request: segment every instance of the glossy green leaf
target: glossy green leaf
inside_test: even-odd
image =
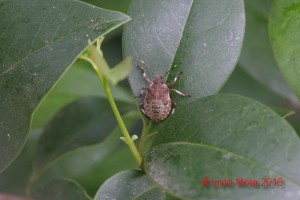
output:
[[[133,170],[129,171],[124,171],[117,174],[112,177],[105,182],[100,188],[93,200],[100,200],[123,199],[131,199],[142,200],[151,199],[160,200],[164,199],[164,193],[148,179],[147,175],[140,171]]]
[[[300,161],[300,141],[297,135],[290,125],[279,115],[260,103],[243,97],[232,95],[217,95],[203,98],[177,110],[177,114],[172,116],[165,123],[161,123],[154,142],[154,146],[146,156],[145,161],[146,171],[158,185],[168,192],[175,196],[186,199],[268,199],[272,200],[293,199],[299,199],[300,179],[300,172],[298,168]],[[231,180],[235,182],[236,178],[257,179],[261,183],[263,178],[282,178],[285,186],[263,187],[241,187],[235,186],[229,187],[215,187],[211,185],[214,180]],[[210,182],[211,187],[203,187],[200,181],[206,177]]]
[[[46,167],[59,157],[66,153],[81,147],[95,144],[104,140],[107,136],[115,128],[116,124],[115,116],[114,115],[107,100],[105,99],[93,97],[88,97],[84,98],[81,98],[64,107],[61,111],[56,114],[46,127],[39,141],[37,151],[37,167],[42,169]],[[122,113],[133,108],[129,104],[118,102],[120,112]]]
[[[43,0],[39,1],[27,0],[21,1],[17,0],[1,1],[0,8],[0,90],[0,171],[2,171],[12,162],[19,153],[23,146],[26,140],[30,125],[31,114],[44,96],[51,88],[59,78],[76,58],[88,45],[87,39],[92,40],[127,22],[129,17],[121,13],[103,10],[78,1],[58,0]]]
[[[47,184],[41,187],[37,188],[33,196],[35,200],[87,200],[91,200],[91,199],[85,191],[79,184],[72,180],[68,179],[57,179],[53,180]]]
[[[274,0],[274,4],[273,2],[270,13],[269,30],[269,34],[274,54],[277,61],[282,72],[291,88],[295,93],[298,98],[300,98],[300,64],[300,56],[299,58],[300,50],[300,23],[299,19],[300,15],[300,0],[289,1],[283,0]]]
[[[245,37],[239,63],[242,68],[257,80],[281,96],[290,100],[296,101],[296,97],[292,91],[289,87],[280,70],[279,69],[272,52],[271,46],[268,35],[268,23],[269,11],[273,0],[245,0],[246,18],[246,24]]]
[[[192,95],[192,98],[177,98],[176,100],[185,104],[199,98],[216,93],[224,83],[234,68],[241,50],[243,38],[245,22],[244,11],[244,5],[242,0],[225,0],[221,1],[215,0],[200,0],[196,1],[188,0],[164,1],[156,0],[152,1],[146,0],[133,0],[128,13],[134,19],[124,27],[123,42],[125,56],[132,56],[135,62],[132,72],[129,78],[132,90],[137,97],[140,93],[141,89],[147,85],[141,74],[141,70],[137,67],[136,57],[142,59],[145,63],[145,70],[150,79],[153,79],[155,74],[164,75],[172,65],[178,65],[171,70],[168,80],[169,81],[180,71],[185,72],[178,82],[175,87],[181,91]]]
[[[102,8],[110,10],[119,11],[125,13],[127,13],[130,2],[130,0],[121,0],[123,1],[117,0],[102,1],[96,0],[80,0],[86,2],[99,7]],[[106,39],[110,39],[115,37],[122,33],[123,27],[120,27],[118,28],[108,35],[107,34]]]

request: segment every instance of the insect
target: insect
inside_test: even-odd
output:
[[[176,103],[170,98],[170,92],[175,92],[180,95],[186,97],[190,97],[191,95],[183,93],[175,89],[170,89],[169,86],[174,85],[179,77],[183,73],[182,71],[177,74],[171,82],[165,84],[164,77],[171,71],[172,67],[162,76],[157,74],[152,82],[146,75],[145,71],[142,67],[138,65],[138,66],[142,71],[143,76],[146,81],[149,85],[147,87],[143,87],[141,91],[140,97],[142,97],[143,92],[146,92],[143,102],[139,106],[143,114],[153,120],[157,122],[165,120],[168,116],[174,113],[176,107]],[[142,60],[138,60],[143,64],[146,64]]]

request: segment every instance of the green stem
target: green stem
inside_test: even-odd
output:
[[[84,55],[81,55],[80,58],[87,61],[91,63],[99,78],[104,88],[107,97],[112,109],[115,116],[120,127],[122,133],[124,137],[122,139],[128,146],[136,161],[137,165],[141,168],[142,160],[141,156],[138,151],[136,147],[134,142],[134,138],[131,138],[129,133],[125,125],[117,107],[113,98],[111,92],[108,82],[107,75],[108,74],[104,75],[101,70],[101,66],[97,66],[103,64],[102,62],[97,62],[97,58],[105,59],[103,57],[103,55],[101,49],[100,49],[102,41],[103,41],[104,37],[102,37],[97,40],[96,52],[97,51],[95,55],[95,51],[91,50],[93,54],[92,57]]]
[[[142,159],[135,145],[133,140],[130,136],[128,131],[124,123],[116,105],[111,93],[106,77],[103,77],[103,86],[109,102],[111,106],[116,118],[122,132],[124,136],[126,143],[128,146],[136,161],[138,166],[140,167],[141,165]]]
[[[151,121],[148,123],[144,121],[144,125],[145,124],[143,128],[142,135],[141,133],[141,138],[139,143],[139,147],[138,149],[140,154],[143,155],[144,149],[144,147],[149,137],[148,133],[152,123],[152,121]]]

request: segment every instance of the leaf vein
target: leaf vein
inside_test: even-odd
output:
[[[137,195],[137,196],[132,199],[135,200],[137,199],[147,192],[152,191],[150,190],[155,189],[158,187],[154,185],[152,185],[152,186],[148,188],[141,193]]]

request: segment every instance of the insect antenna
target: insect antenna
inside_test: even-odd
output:
[[[145,66],[149,68],[150,68],[150,66],[146,64],[145,63],[141,58],[137,57],[136,56],[136,60],[139,61],[137,62],[143,66]]]
[[[170,69],[162,76],[164,77],[174,68],[178,66],[178,64],[171,66]]]
[[[138,63],[138,67],[145,71],[144,67],[145,67],[149,69],[153,68],[151,66],[146,64],[140,57],[135,57],[135,59],[136,59]],[[152,71],[150,71],[150,75],[152,75],[149,77],[153,77],[156,75],[152,73],[154,72]],[[150,79],[149,80],[147,76],[148,81],[147,79],[147,82],[152,82]],[[143,67],[141,67],[142,65]]]

